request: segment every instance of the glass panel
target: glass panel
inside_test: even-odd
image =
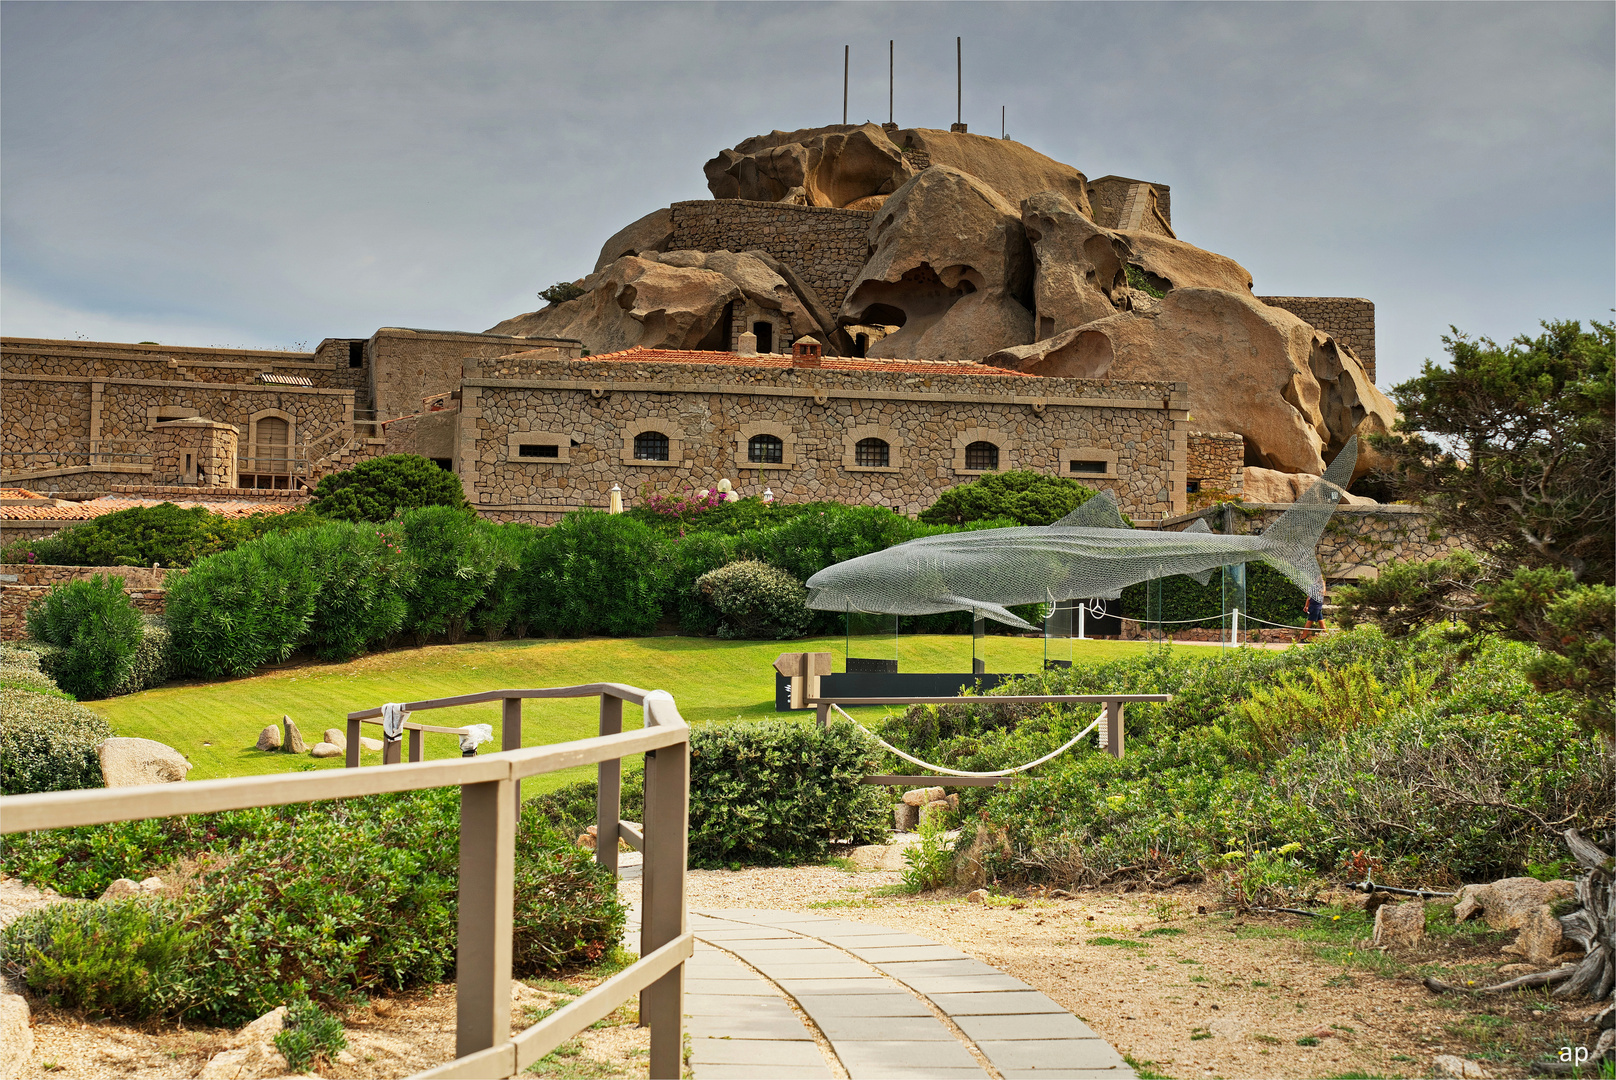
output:
[[[1221,610],[1222,641],[1225,646],[1237,645],[1248,629],[1244,624],[1244,614],[1247,608],[1247,563],[1224,565],[1221,569]],[[1233,612],[1240,612],[1239,617],[1234,616]]]
[[[1163,609],[1162,578],[1150,578],[1145,582],[1146,604],[1145,617],[1141,627],[1144,632],[1147,640],[1154,644],[1166,644]]]
[[[1043,656],[1045,669],[1070,668],[1073,657],[1073,639],[1076,614],[1075,601],[1065,600],[1046,605],[1046,616],[1044,622]]]
[[[898,616],[890,614],[857,612],[849,609],[846,613],[846,632],[843,670],[847,672],[887,672],[894,673],[898,671],[897,650]]]

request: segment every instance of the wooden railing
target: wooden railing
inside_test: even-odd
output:
[[[411,712],[496,700],[505,701],[505,750],[484,756],[367,768],[0,797],[0,834],[372,795],[460,785],[456,1059],[419,1077],[514,1077],[638,992],[641,1023],[651,1027],[650,1077],[677,1080],[681,1067],[683,963],[694,951],[685,908],[689,791],[689,730],[670,696],[619,684],[592,684],[583,686],[499,691],[410,703]],[[588,764],[598,764],[601,778],[598,816],[613,828],[600,827],[597,860],[616,869],[616,835],[625,835],[644,852],[641,951],[638,961],[560,1010],[514,1036],[509,1033],[515,840],[521,779]],[[522,698],[600,697],[600,736],[527,749],[520,748]],[[645,809],[643,834],[619,823],[621,758],[645,754]],[[621,731],[623,701],[644,707],[644,729]],[[349,717],[350,764],[356,754],[358,720],[379,708]]]

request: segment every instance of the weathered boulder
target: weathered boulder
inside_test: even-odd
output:
[[[100,902],[128,897],[158,894],[164,887],[161,878],[151,876],[138,883],[130,879],[120,878],[110,883],[99,897]]]
[[[920,808],[920,819],[922,823],[945,821],[954,808],[948,799],[937,799]]]
[[[947,792],[941,787],[916,788],[904,793],[902,797],[903,804],[918,807],[924,806],[933,801],[945,798]]]
[[[1421,899],[1384,905],[1376,910],[1373,937],[1373,943],[1378,947],[1396,948],[1415,945],[1422,941],[1425,935],[1425,904]]]
[[[1565,880],[1545,882],[1525,877],[1513,877],[1485,884],[1463,886],[1452,913],[1456,921],[1465,921],[1480,913],[1490,928],[1496,930],[1521,929],[1528,916],[1538,908],[1575,895],[1575,883]]]
[[[854,846],[848,853],[849,860],[855,867],[865,870],[902,871],[905,867],[903,852],[908,845],[899,843],[882,845],[878,844]]]
[[[901,833],[913,832],[918,827],[920,810],[919,805],[912,804],[905,802],[900,802],[894,805],[894,830]]]
[[[1243,501],[1250,503],[1292,503],[1319,480],[1319,476],[1302,473],[1286,473],[1254,466],[1248,466],[1243,469]],[[1341,506],[1360,505],[1378,505],[1376,500],[1343,492],[1340,501]]]
[[[192,765],[179,752],[159,742],[141,738],[117,737],[103,741],[96,749],[106,788],[184,781]]]
[[[282,749],[289,753],[300,754],[307,752],[308,747],[296,723],[287,715],[283,715],[284,740]]]
[[[237,1048],[257,1043],[272,1043],[274,1038],[284,1030],[288,1007],[280,1006],[262,1015],[233,1034],[225,1044],[226,1048]]]
[[[323,730],[321,737],[321,741],[337,746],[340,750],[345,750],[347,745],[347,737],[343,730],[332,727]]]
[[[1432,1072],[1434,1076],[1451,1080],[1488,1080],[1489,1074],[1479,1062],[1450,1055],[1436,1055],[1432,1062]]]
[[[704,171],[713,197],[860,209],[874,208],[927,166],[947,166],[974,177],[1013,203],[1041,190],[1058,190],[1084,213],[1090,213],[1087,180],[1080,171],[1041,154],[1020,143],[957,132],[918,128],[887,131],[875,123],[772,132],[742,141],[705,164]]]
[[[579,340],[595,355],[638,347],[664,349],[723,349],[727,343],[726,305],[744,297],[786,316],[794,337],[811,332],[817,325],[788,282],[759,257],[742,253],[677,251],[663,253],[649,252],[623,257],[579,282],[584,296],[504,321],[488,332],[526,336],[557,336]]]
[[[854,282],[838,317],[843,324],[899,325],[900,329],[870,346],[868,356],[971,362],[1006,344],[1032,340],[1032,254],[1018,210],[991,188],[959,170],[934,165],[888,197],[869,232],[873,253]]]
[[[603,246],[594,268],[595,273],[601,271],[619,258],[638,255],[645,252],[665,252],[673,236],[672,210],[666,207],[650,213],[630,224],[609,238]]]
[[[363,750],[375,751],[379,751],[383,749],[383,744],[382,740],[362,736],[359,740],[360,745]]]
[[[311,756],[318,759],[332,758],[341,756],[345,753],[345,749],[330,742],[323,741],[314,745],[310,750]]]
[[[30,1009],[24,998],[0,985],[0,1080],[12,1080],[23,1075],[30,1064],[34,1047],[34,1040],[30,1023]]]
[[[281,749],[283,741],[282,733],[279,725],[268,725],[261,732],[256,743],[256,748],[261,751],[275,751]]]
[[[251,1042],[243,1047],[221,1051],[211,1058],[197,1075],[198,1080],[270,1080],[292,1074],[291,1065],[273,1042]]]
[[[1038,375],[1188,383],[1197,429],[1239,432],[1245,441],[1247,463],[1290,473],[1319,474],[1351,436],[1388,432],[1395,420],[1395,406],[1369,382],[1357,360],[1335,342],[1285,310],[1265,306],[1247,292],[1176,286],[1148,313],[1120,312],[1026,346],[1001,349],[987,357],[986,363]],[[1371,468],[1373,456],[1360,455],[1356,477]]]
[[[1114,314],[1125,308],[1128,291],[1126,244],[1119,235],[1098,226],[1058,192],[1041,191],[1021,201],[1020,213],[1035,260],[1033,311],[1037,321],[1036,337],[1045,338]]]
[[[1566,947],[1562,927],[1548,905],[1541,905],[1528,911],[1522,919],[1516,940],[1501,951],[1507,954],[1518,955],[1532,965],[1548,965]]]

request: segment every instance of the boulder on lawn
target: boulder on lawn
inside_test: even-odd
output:
[[[192,765],[176,750],[156,741],[142,738],[116,737],[104,741],[96,747],[105,785],[109,788],[184,781]]]
[[[256,743],[256,749],[263,751],[277,751],[281,749],[283,741],[282,733],[280,727],[272,724],[265,727],[261,732]]]
[[[372,751],[379,751],[383,749],[383,741],[368,737],[360,737],[359,742],[361,749]]]
[[[120,878],[111,882],[99,897],[100,901],[116,900],[125,897],[157,894],[163,890],[163,882],[159,877],[151,876],[138,883],[130,879]]]
[[[345,753],[344,748],[329,742],[323,741],[311,748],[310,753],[312,757],[320,759],[333,758],[341,756]]]
[[[283,724],[285,732],[285,739],[282,748],[287,752],[297,754],[305,753],[309,748],[295,722],[287,715],[283,715]]]
[[[342,730],[335,728],[327,728],[322,733],[322,741],[334,745],[340,750],[346,751],[347,746],[347,736]]]
[[[1378,947],[1392,948],[1413,946],[1422,941],[1425,934],[1425,904],[1421,899],[1406,902],[1382,905],[1375,913],[1373,943]]]

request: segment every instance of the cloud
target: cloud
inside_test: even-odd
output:
[[[996,134],[1001,103],[1014,137],[1093,176],[1116,172],[1171,184],[1175,224],[1184,238],[1242,261],[1268,292],[1368,296],[1379,305],[1382,383],[1411,374],[1450,321],[1506,338],[1546,317],[1603,316],[1616,283],[1609,243],[1613,221],[1612,7],[1592,4],[1081,5],[515,4],[39,4],[7,2],[0,51],[0,240],[6,332],[65,337],[83,325],[128,326],[165,342],[193,331],[260,346],[368,333],[382,324],[481,329],[536,304],[535,290],[588,271],[604,238],[656,206],[706,195],[701,163],[748,135],[840,120],[842,44],[851,44],[850,120],[887,117],[887,39],[896,39],[896,120],[942,128],[955,118],[954,36],[965,38],[965,117],[973,131]]]

